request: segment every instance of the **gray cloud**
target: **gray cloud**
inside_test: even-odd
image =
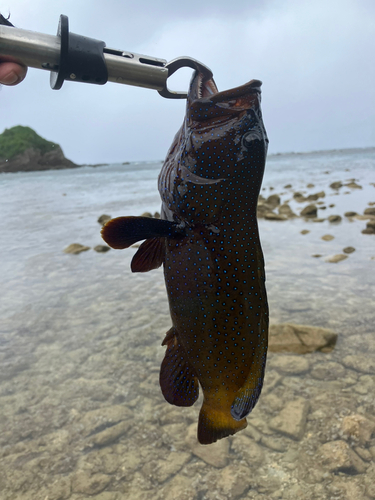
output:
[[[104,40],[110,47],[133,51],[168,59],[183,55],[195,57],[211,67],[219,88],[224,89],[240,85],[253,78],[263,80],[263,106],[265,122],[270,138],[270,152],[297,151],[375,145],[375,70],[369,56],[375,52],[373,29],[375,3],[369,0],[318,0],[314,2],[291,0],[272,0],[260,2],[239,1],[185,2],[131,2],[116,0],[73,1],[69,0],[35,0],[31,10],[29,1],[24,0],[0,1],[0,10],[6,14],[10,9],[13,21],[18,27],[55,34],[60,13],[68,14],[72,32]],[[164,100],[155,91],[111,84],[100,87],[66,82],[61,91],[50,91],[48,73],[31,69],[27,78],[19,87],[0,89],[0,131],[17,124],[29,125],[42,135],[61,144],[67,156],[77,162],[119,161],[141,159],[162,159],[184,115],[184,102]],[[191,70],[185,70],[177,74],[169,84],[174,88],[186,88]]]

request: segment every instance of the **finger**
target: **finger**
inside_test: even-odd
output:
[[[10,86],[15,85],[21,82],[25,77],[27,72],[27,68],[16,63],[10,62],[0,62],[0,83],[6,85]]]

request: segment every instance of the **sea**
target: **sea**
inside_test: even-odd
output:
[[[92,249],[102,243],[98,219],[103,213],[112,217],[160,212],[160,200],[156,181],[163,162],[155,161],[51,171],[6,173],[0,175],[1,294],[0,313],[0,465],[5,474],[1,482],[0,498],[86,498],[108,492],[103,498],[144,498],[160,498],[182,478],[195,478],[201,461],[200,475],[217,473],[217,467],[203,461],[185,445],[185,426],[196,424],[196,414],[180,413],[162,399],[157,379],[164,348],[161,344],[170,322],[162,269],[132,275],[129,264],[137,248],[99,253]],[[265,198],[276,193],[298,215],[303,207],[293,196],[296,191],[306,196],[323,191],[326,196],[319,198],[318,221],[298,217],[284,221],[259,219],[259,229],[265,260],[271,323],[292,323],[333,329],[339,336],[333,353],[309,355],[310,365],[323,359],[339,364],[345,356],[375,357],[375,234],[362,234],[368,220],[363,217],[364,210],[375,205],[375,148],[366,148],[274,155],[268,157],[261,193]],[[86,416],[113,407],[125,407],[134,425],[115,442],[104,446],[90,444],[90,437],[99,431]],[[281,454],[265,449],[260,469],[264,475],[273,467],[272,475],[280,479],[280,491],[293,491],[297,472],[284,461]],[[187,456],[168,478],[153,483],[144,471],[148,460],[152,460],[156,471],[167,458],[162,454],[179,452]],[[94,464],[99,452],[118,456],[131,452],[140,455],[132,473],[121,475],[122,460],[111,468]],[[356,384],[361,384],[361,376],[375,377],[370,368],[357,374],[345,373],[346,381],[352,377],[353,401],[345,407],[375,407],[374,393],[355,392]],[[238,496],[219,498],[271,498],[253,483]],[[315,383],[308,372],[290,375],[296,387]],[[65,254],[64,249],[72,243],[79,243],[91,249],[77,255]],[[191,498],[211,498],[203,483],[192,488]],[[327,261],[348,246],[356,249],[340,262],[332,263]],[[168,411],[179,439],[165,438],[163,433],[168,425]],[[337,469],[327,469],[327,499]],[[239,457],[233,446],[227,452],[227,466]],[[364,459],[375,442],[365,444],[362,460],[367,466],[374,458]],[[58,484],[65,492],[58,496],[50,484]],[[341,215],[339,223],[328,222],[329,215]],[[89,479],[100,474],[103,488]],[[329,186],[338,180],[344,184],[338,190]],[[318,381],[321,392],[334,390]],[[345,217],[348,211],[355,211],[360,217]],[[117,422],[109,418],[100,430]],[[298,451],[300,444],[292,439],[291,446]],[[326,234],[334,236],[329,242],[321,238]],[[139,486],[141,476],[146,478],[143,486]],[[354,182],[358,187],[346,186]]]

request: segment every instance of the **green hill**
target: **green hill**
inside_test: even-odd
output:
[[[23,153],[26,149],[32,148],[35,150],[39,150],[42,155],[59,147],[58,145],[50,141],[48,141],[39,136],[34,130],[29,127],[19,125],[5,130],[0,136],[0,159],[6,160],[10,160],[18,155]]]

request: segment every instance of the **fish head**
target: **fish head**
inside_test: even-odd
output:
[[[268,140],[262,117],[260,104],[261,96],[261,81],[253,80],[241,86],[223,92],[219,92],[214,80],[205,76],[201,71],[195,71],[190,84],[186,107],[186,114],[181,128],[176,135],[167,155],[163,168],[159,176],[159,189],[163,202],[162,211],[165,218],[172,219],[181,214],[185,217],[192,211],[193,188],[199,186],[202,196],[220,198],[222,203],[215,203],[216,210],[209,209],[211,216],[207,217],[196,207],[192,222],[200,222],[208,223],[211,219],[215,219],[230,196],[234,197],[240,188],[252,193],[247,199],[253,208],[256,203],[263,176],[268,144]],[[227,189],[230,183],[232,190]]]
[[[268,144],[268,140],[261,113],[261,81],[253,80],[241,86],[225,91],[219,92],[213,78],[207,78],[201,73],[196,71],[192,79],[188,96],[184,132],[186,141],[184,154],[192,157],[198,165],[207,159],[207,153],[216,156],[216,165],[212,162],[206,162],[211,174],[225,177],[230,176],[234,166],[242,163],[244,177],[247,169],[256,167],[263,171],[264,167]],[[251,161],[256,156],[259,161]]]

